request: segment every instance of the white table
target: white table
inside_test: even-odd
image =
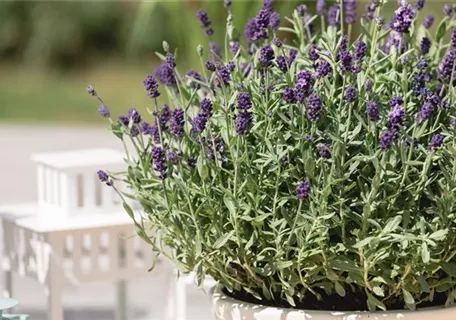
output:
[[[72,216],[53,219],[44,219],[35,214],[26,217],[18,215],[17,212],[9,216],[5,214],[0,216],[3,228],[4,248],[1,260],[5,273],[6,296],[12,297],[12,273],[16,272],[19,276],[33,278],[43,286],[48,299],[48,320],[63,320],[62,298],[63,290],[66,285],[77,285],[97,281],[113,281],[117,283],[116,320],[127,320],[126,291],[126,281],[133,278],[144,277],[148,275],[147,271],[153,262],[153,254],[148,244],[134,235],[134,227],[131,220],[126,213],[122,212]],[[163,263],[159,263],[155,272],[165,271],[165,275],[170,278],[170,282],[175,280],[174,275],[171,268]],[[29,207],[28,213],[33,213],[33,207]],[[175,299],[169,299],[170,303]],[[171,305],[169,310],[174,309]],[[21,208],[26,209],[27,205]]]

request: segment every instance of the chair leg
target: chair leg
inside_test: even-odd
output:
[[[127,320],[128,309],[127,296],[127,284],[125,280],[120,280],[116,282],[116,308],[115,319],[118,320]]]
[[[176,287],[175,291],[176,297],[176,320],[186,320],[187,318],[187,303],[186,299],[187,295],[187,286],[188,276],[186,275],[181,275],[177,280],[175,284]]]
[[[60,281],[58,277],[57,278],[55,274],[50,276],[48,283],[48,320],[62,320],[64,319],[62,303],[62,289]]]
[[[13,283],[12,279],[13,275],[12,276],[12,271],[7,269],[8,270],[4,270],[4,276],[3,274],[4,280],[4,286],[3,293],[2,295],[7,298],[12,298],[13,292]]]

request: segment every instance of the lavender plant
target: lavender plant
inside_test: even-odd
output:
[[[125,201],[124,207],[136,224],[138,235],[156,251],[174,261],[183,272],[196,272],[199,284],[207,274],[220,282],[232,296],[273,305],[327,309],[379,309],[410,308],[454,303],[456,298],[456,76],[456,21],[452,5],[444,5],[445,15],[433,35],[429,28],[435,20],[422,12],[424,1],[419,0],[413,5],[402,1],[392,17],[383,17],[384,0],[371,0],[361,21],[362,31],[358,36],[351,32],[356,19],[356,0],[347,0],[330,6],[322,0],[317,2],[317,15],[312,15],[304,5],[298,6],[282,28],[272,0],[264,0],[262,8],[244,27],[244,42],[233,24],[230,1],[224,2],[227,13],[227,29],[222,51],[211,38],[215,31],[206,12],[200,10],[196,15],[209,40],[209,46],[196,48],[202,65],[182,75],[171,50],[165,42],[161,65],[144,80],[145,93],[152,99],[146,113],[132,109],[117,119],[110,118],[109,109],[91,86],[87,91],[100,100],[100,114],[110,120],[112,131],[126,147],[128,141],[133,148],[126,151],[126,170],[124,174],[99,172],[100,179],[114,189],[120,180],[127,184],[129,191],[120,195],[138,200],[145,212],[138,218]],[[156,98],[167,93],[170,105],[159,106]]]

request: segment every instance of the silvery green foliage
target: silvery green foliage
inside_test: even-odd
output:
[[[167,108],[157,107],[156,79],[149,77],[145,84],[152,102],[142,125],[135,110],[112,123],[112,130],[122,141],[130,139],[133,147],[127,154],[126,174],[110,175],[126,182],[131,191],[123,196],[137,199],[144,208],[144,216],[135,219],[138,235],[152,246],[153,250],[172,259],[183,272],[196,272],[199,284],[209,274],[232,292],[242,291],[269,301],[285,301],[292,306],[312,295],[322,299],[335,293],[343,297],[362,292],[369,310],[384,309],[400,303],[411,310],[443,293],[449,305],[456,299],[456,188],[455,89],[453,85],[456,53],[443,39],[456,25],[455,17],[447,16],[441,21],[434,36],[421,23],[423,17],[405,3],[397,10],[391,26],[383,24],[381,4],[374,1],[362,22],[362,34],[355,38],[349,25],[340,26],[332,15],[332,25],[327,27],[325,16],[301,16],[296,10],[281,31],[294,40],[290,43],[272,42],[274,30],[260,28],[252,21],[247,29],[249,44],[232,54],[229,49],[237,44],[238,34],[229,15],[225,50],[221,53],[209,46],[198,49],[202,59],[199,71],[181,75],[172,55],[158,54],[166,64],[156,75],[165,85],[157,89],[167,93],[171,107],[183,109],[184,130],[179,134],[179,123]],[[257,19],[263,21],[266,14],[263,10]],[[314,31],[320,23],[325,32]],[[125,209],[134,218],[132,211],[125,203]]]

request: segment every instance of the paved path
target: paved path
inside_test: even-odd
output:
[[[119,141],[109,132],[103,128],[84,128],[52,126],[12,125],[0,123],[0,205],[22,202],[31,202],[36,200],[35,188],[36,180],[34,167],[30,160],[30,153],[95,147],[107,147],[120,148]],[[67,289],[63,298],[65,309],[65,320],[114,320],[113,311],[115,297],[112,284],[102,283]],[[132,305],[129,320],[164,320],[167,285],[160,276],[151,273],[150,278],[143,280],[131,281],[128,288],[130,300]],[[43,292],[39,286],[31,280],[20,280],[15,282],[15,295],[21,301],[19,310],[30,313],[32,320],[46,320],[45,308],[46,300]],[[195,288],[189,288],[188,319],[178,320],[211,320],[210,312],[206,295]]]

